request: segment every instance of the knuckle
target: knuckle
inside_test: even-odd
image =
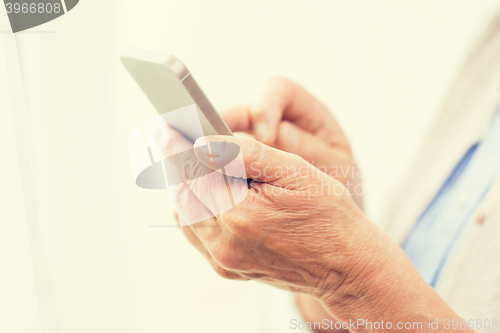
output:
[[[217,264],[217,265],[226,270],[233,271],[240,271],[244,270],[246,265],[244,251],[236,246],[230,245],[220,246],[217,250],[212,253],[212,257]],[[239,242],[233,239],[232,241],[233,244]]]
[[[261,118],[265,119],[266,115],[270,110],[270,106],[274,106],[274,104],[281,100],[286,99],[286,96],[289,96],[291,91],[293,87],[292,82],[284,77],[280,76],[270,76],[264,83],[263,88],[259,96],[251,103],[250,108],[252,114],[254,118]],[[282,104],[278,106],[283,107]]]
[[[267,161],[263,160],[264,150],[262,144],[257,142],[258,141],[251,141],[250,144],[244,146],[242,149],[243,156],[249,161],[254,162],[261,162],[261,161],[265,162]]]
[[[226,270],[233,270],[237,269],[239,265],[239,261],[234,252],[232,251],[224,251],[221,253],[217,253],[219,254],[214,255],[214,258],[220,266],[222,268]]]
[[[274,76],[270,78],[269,78],[265,85],[266,89],[266,91],[271,92],[274,96],[279,97],[288,96],[293,88],[293,82],[288,79],[284,77],[280,76]]]
[[[244,236],[249,235],[253,227],[250,219],[248,214],[244,213],[241,208],[239,209],[234,209],[226,212],[222,215],[224,216],[222,221],[231,233],[236,236]]]
[[[228,215],[224,219],[224,225],[233,236],[235,244],[245,244],[249,242],[253,244],[261,240],[265,232],[262,225],[255,216],[252,211],[268,203],[265,198],[263,199],[261,195],[253,194],[249,194],[251,200],[237,208],[224,213]],[[235,248],[230,259],[234,259],[238,265],[241,265],[246,257],[244,254],[244,250]]]
[[[266,113],[267,115],[268,110],[265,105],[257,104],[253,104],[251,108],[250,109],[254,120],[258,118],[265,118]]]

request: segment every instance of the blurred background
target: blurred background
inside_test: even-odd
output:
[[[218,332],[289,332],[291,319],[300,319],[291,294],[258,283],[222,280],[175,227],[156,228],[151,225],[174,225],[174,210],[168,191],[143,190],[135,185],[129,161],[127,137],[132,130],[155,115],[155,111],[119,62],[119,55],[129,46],[173,53],[185,62],[218,109],[249,101],[267,77],[278,73],[298,82],[328,105],[346,131],[360,165],[376,167],[378,172],[366,180],[366,212],[375,223],[383,222],[384,212],[432,122],[460,66],[470,48],[500,8],[500,0],[211,0],[81,0],[77,7],[59,19],[16,35],[7,33],[6,15],[1,13],[0,60],[0,332]]]

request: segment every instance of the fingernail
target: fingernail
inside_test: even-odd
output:
[[[265,123],[261,123],[263,122],[256,124],[254,131],[254,135],[256,139],[257,140],[261,142],[265,142],[269,139],[270,131],[269,126]]]
[[[226,149],[226,142],[224,139],[216,137],[202,137],[197,139],[194,145],[195,148],[199,148],[201,152],[205,155],[209,157],[215,158],[223,156]]]

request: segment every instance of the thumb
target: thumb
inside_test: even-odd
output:
[[[299,156],[281,151],[266,145],[250,138],[231,136],[210,136],[200,138],[194,143],[195,153],[198,159],[205,165],[213,170],[219,169],[228,176],[249,179],[257,181],[264,182],[277,186],[291,188],[294,179],[311,171],[312,166]]]

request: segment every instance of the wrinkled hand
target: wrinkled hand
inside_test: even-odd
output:
[[[346,290],[346,284],[364,283],[363,277],[368,265],[374,262],[373,254],[381,244],[382,233],[368,221],[349,195],[342,183],[320,171],[301,157],[272,148],[249,138],[216,136],[205,139],[220,150],[208,152],[204,138],[198,139],[194,146],[194,154],[174,161],[186,182],[177,187],[174,197],[181,224],[186,215],[205,214],[207,218],[201,222],[182,228],[187,237],[208,260],[217,273],[226,278],[243,280],[254,279],[291,291],[306,293],[316,298],[331,298],[340,290]],[[219,178],[192,177],[213,169],[217,169],[211,175],[225,174],[231,187],[235,184],[245,184],[246,191],[237,186],[246,197],[236,207],[222,213],[217,211],[222,205],[225,187]],[[165,156],[172,156],[193,146],[179,134],[170,130],[159,140]],[[232,145],[241,149],[243,167],[234,162],[234,154],[225,148]],[[246,179],[253,180],[248,188]]]
[[[315,315],[329,314],[331,319],[341,322],[351,322],[364,317],[368,322],[380,321],[424,323],[446,319],[462,320],[421,276],[401,249],[369,221],[362,212],[360,201],[346,190],[350,175],[344,178],[320,171],[316,166],[335,167],[352,165],[352,155],[346,140],[337,124],[322,105],[300,88],[290,83],[283,83],[290,86],[279,93],[269,93],[269,106],[276,105],[274,112],[264,106],[261,120],[270,125],[268,133],[257,121],[252,108],[228,114],[247,114],[247,118],[235,119],[226,118],[233,130],[255,131],[255,135],[269,145],[246,138],[216,136],[198,139],[194,146],[177,133],[166,131],[159,141],[173,171],[174,181],[169,183],[179,215],[179,221],[186,236],[205,256],[215,270],[225,278],[245,280],[254,279],[280,288],[310,296],[321,311]],[[377,332],[380,330],[361,325],[355,332]],[[232,200],[227,200],[227,192],[232,192]],[[406,329],[397,331],[418,332]],[[384,332],[396,332],[387,328]],[[182,152],[192,149],[188,154]]]
[[[342,182],[346,187],[358,205],[362,208],[362,196],[363,190],[360,186],[359,171],[354,160],[351,148],[342,130],[326,106],[297,84],[283,77],[274,77],[269,79],[260,95],[250,104],[231,108],[221,111],[222,115],[229,127],[236,132],[240,131],[252,134],[259,141],[271,146],[300,156],[326,173]]]

